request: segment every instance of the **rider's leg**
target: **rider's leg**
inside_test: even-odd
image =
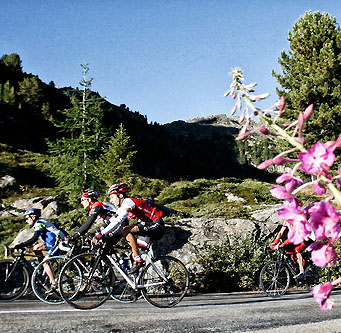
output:
[[[303,257],[301,253],[297,253],[297,260],[299,267],[299,269],[300,273],[304,272],[303,259]]]
[[[133,234],[138,232],[138,227],[135,225],[131,225],[124,227],[122,233],[123,236],[126,240],[130,246],[132,250],[134,257],[138,257],[139,256],[139,252],[136,240]]]

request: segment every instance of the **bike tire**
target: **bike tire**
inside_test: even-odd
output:
[[[0,300],[5,301],[13,301],[21,297],[25,292],[29,286],[30,274],[27,268],[20,263],[19,262],[17,266],[14,271],[11,272],[11,269],[16,261],[12,259],[5,259],[0,261]]]
[[[68,261],[61,270],[58,284],[60,293],[63,299],[69,304],[75,308],[80,309],[92,309],[98,307],[108,300],[112,292],[115,279],[115,275],[110,262],[106,257],[97,258],[96,254],[90,253],[84,253],[76,256]]]
[[[273,297],[279,297],[285,294],[289,288],[290,282],[290,275],[288,267],[283,262],[279,261],[270,261],[264,265],[260,273],[260,284],[262,289],[268,296]]]
[[[40,263],[35,269],[32,276],[31,283],[33,291],[38,298],[43,302],[50,304],[60,304],[65,303],[61,296],[58,290],[51,292],[47,292],[50,290],[51,286],[49,278],[45,272],[44,268],[44,264],[48,263],[53,273],[56,280],[57,281],[62,268],[65,264],[66,258],[65,256],[55,256],[46,259]]]
[[[143,296],[148,303],[157,307],[164,308],[168,308],[173,307],[181,301],[185,296],[189,287],[189,274],[184,264],[179,259],[169,256],[162,256],[146,266],[143,270],[139,279],[139,285],[145,286],[141,290]]]

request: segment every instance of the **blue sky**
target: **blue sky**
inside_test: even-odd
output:
[[[235,65],[243,69],[246,83],[257,82],[256,93],[270,92],[271,96],[265,104],[269,107],[276,99],[275,89],[277,85],[271,71],[281,72],[277,60],[283,50],[288,51],[288,33],[296,21],[308,10],[327,12],[341,23],[341,7],[337,1],[273,0],[254,1],[250,0],[152,0],[137,1],[127,0],[0,0],[0,46],[1,54],[19,53],[24,71],[36,75],[46,83],[53,81],[59,87],[67,86],[78,87],[82,76],[81,63],[88,63],[90,68],[89,77],[93,78],[92,90],[97,91],[113,104],[125,104],[132,110],[147,116],[149,122],[165,123],[217,114],[228,114],[234,103],[223,96],[231,81],[229,74]]]

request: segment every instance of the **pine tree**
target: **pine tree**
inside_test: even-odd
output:
[[[314,114],[307,124],[306,137],[312,141],[320,140],[325,141],[337,138],[340,133],[341,123],[341,35],[340,28],[335,19],[327,13],[314,12],[308,11],[295,23],[292,30],[289,34],[288,40],[291,49],[288,54],[283,51],[278,61],[282,68],[283,74],[276,74],[273,70],[273,74],[283,89],[277,89],[277,95],[286,97],[286,111],[283,115],[290,120],[297,119],[299,112],[303,112],[307,106],[314,103]]]
[[[133,162],[132,161],[133,157],[136,153],[136,151],[132,151],[133,147],[129,144],[130,138],[126,133],[122,123],[116,131],[114,136],[110,138],[109,145],[106,150],[103,150],[103,155],[99,159],[97,163],[97,169],[99,174],[103,181],[106,185],[110,185],[114,183],[121,182],[129,177],[132,173]]]
[[[15,91],[13,86],[11,86],[9,81],[7,81],[3,84],[4,85],[0,84],[0,102],[5,103],[3,104],[14,105],[15,103]]]
[[[64,134],[63,138],[53,142],[49,140],[49,153],[51,157],[48,164],[48,168],[51,175],[56,179],[58,186],[66,192],[70,202],[75,202],[82,189],[86,187],[98,187],[101,183],[97,173],[95,164],[104,144],[107,140],[107,136],[102,127],[103,110],[102,107],[104,100],[91,92],[90,87],[92,79],[88,80],[86,76],[89,70],[88,65],[81,65],[83,69],[83,78],[80,84],[84,89],[80,94],[71,96],[72,108],[61,111],[65,120],[55,123]]]

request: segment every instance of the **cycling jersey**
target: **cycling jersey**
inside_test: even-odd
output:
[[[137,221],[137,225],[139,229],[139,234],[144,235],[149,235],[156,236],[152,238],[158,238],[162,234],[164,227],[163,221],[162,220],[163,212],[157,209],[157,207],[144,200],[137,199],[131,198],[126,198],[121,202],[121,206],[116,211],[117,216],[110,219],[110,224],[100,232],[104,235],[108,234],[109,232],[113,232],[120,229],[123,223],[127,219],[133,219]]]
[[[134,219],[138,221],[139,222],[151,222],[156,220],[162,217],[163,216],[163,212],[162,211],[157,209],[157,207],[148,202],[144,200],[137,199],[131,198],[127,198],[123,200],[121,207],[128,208],[130,209],[128,216],[128,219]]]
[[[36,242],[39,238],[40,237],[44,242],[46,249],[49,250],[53,247],[54,247],[57,240],[62,240],[65,238],[65,234],[55,226],[55,225],[48,221],[42,218],[39,218],[35,223],[32,228],[34,231],[33,237],[30,239],[20,244],[18,248],[22,248],[31,245]]]
[[[80,236],[85,234],[91,227],[95,222],[100,223],[109,224],[110,222],[110,218],[116,214],[117,208],[114,206],[110,204],[103,202],[96,201],[91,206],[88,218],[86,221],[77,231],[71,238],[72,240],[76,239]]]

